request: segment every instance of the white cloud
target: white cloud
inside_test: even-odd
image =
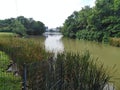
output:
[[[17,16],[22,15],[29,18],[30,17],[34,18],[35,20],[39,20],[46,24],[47,26],[52,27],[56,27],[60,25],[62,25],[62,24],[67,17],[74,11],[77,10],[77,11],[81,9],[84,5],[93,5],[94,0],[0,0],[0,9],[1,13],[0,15],[0,19],[5,18],[13,17]]]
[[[0,19],[3,19],[9,17],[15,17],[16,15],[15,11],[16,11],[15,7],[15,3],[14,0],[0,0]]]

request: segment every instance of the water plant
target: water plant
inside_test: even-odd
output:
[[[28,88],[34,90],[38,89],[51,90],[103,90],[103,89],[107,83],[108,85],[110,78],[111,78],[109,74],[102,64],[98,64],[98,62],[93,59],[90,55],[89,52],[86,52],[82,54],[69,53],[63,52],[65,53],[58,54],[57,58],[55,60],[52,58],[51,58],[48,60],[35,62],[27,65],[28,75]]]

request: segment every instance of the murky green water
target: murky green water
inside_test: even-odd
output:
[[[120,87],[120,78],[119,80],[120,76],[120,48],[111,46],[109,45],[99,43],[95,42],[86,41],[82,40],[78,40],[66,38],[62,38],[62,35],[58,34],[53,35],[55,34],[48,35],[50,34],[46,35],[46,38],[44,42],[45,44],[45,48],[47,51],[51,51],[55,52],[55,53],[64,51],[64,50],[66,51],[79,52],[87,50],[89,50],[89,51],[94,58],[99,58],[98,64],[99,63],[103,63],[105,67],[108,67],[110,71],[112,76],[114,76],[113,82],[114,80],[117,84],[117,87]],[[112,67],[115,66],[115,67],[113,70]]]

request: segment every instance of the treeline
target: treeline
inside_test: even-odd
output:
[[[72,38],[76,38],[89,40],[101,42],[103,41],[106,42],[109,40],[109,37],[120,37],[120,0],[96,0],[95,5],[95,6],[91,8],[92,7],[86,6],[79,11],[78,12],[76,11],[71,14],[65,21],[61,30],[61,31],[65,37],[66,36]]]
[[[0,32],[11,32],[16,33],[22,36],[27,35],[38,35],[42,34],[45,30],[45,26],[44,23],[43,23],[40,21],[36,21],[32,18],[25,18],[24,16],[20,16],[16,18],[4,19],[6,20],[0,20]]]

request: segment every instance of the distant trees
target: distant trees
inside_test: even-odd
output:
[[[26,33],[26,29],[23,24],[19,21],[18,20],[14,20],[14,21],[11,26],[12,26],[11,29],[12,27],[12,32],[16,33],[22,36],[24,36]]]
[[[101,42],[104,41],[108,41],[107,39],[110,37],[120,37],[120,10],[120,0],[96,0],[95,5],[93,8],[91,8],[88,6],[86,6],[79,11],[77,13],[76,11],[66,19],[62,28],[61,31],[63,34],[65,36],[73,38],[85,39],[89,40],[93,40]]]
[[[32,21],[30,27],[27,32],[28,34],[33,35],[31,34],[37,35],[41,34],[45,31],[45,27],[44,24],[39,21],[35,22],[37,21]],[[31,29],[32,29],[32,30],[31,31]]]
[[[14,32],[20,35],[26,35],[24,34],[33,35],[40,35],[45,31],[45,27],[44,23],[40,22],[41,21],[36,21],[31,18],[25,18],[24,16],[20,16],[16,18],[4,19],[6,20],[0,20],[0,32]]]

